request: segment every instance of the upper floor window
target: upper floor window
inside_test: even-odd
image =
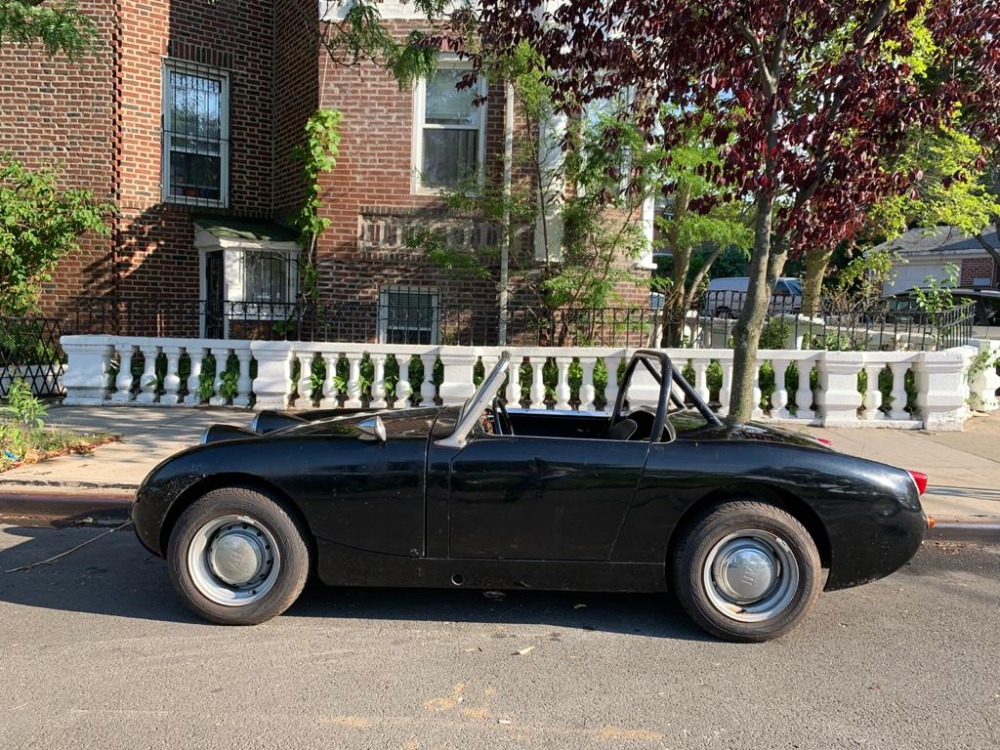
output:
[[[228,203],[229,109],[229,77],[225,72],[191,63],[167,60],[163,72],[163,116],[162,194],[165,201],[213,207],[225,207]]]
[[[418,83],[415,91],[414,108],[414,122],[415,130],[413,138],[414,188],[416,192],[431,192],[443,188],[455,189],[467,185],[478,185],[482,178],[482,168],[485,156],[485,139],[486,105],[475,105],[475,100],[486,95],[486,81],[481,78],[476,86],[459,90],[457,85],[471,68],[467,63],[453,59],[441,59],[433,76]]]

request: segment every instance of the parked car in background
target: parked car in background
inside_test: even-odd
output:
[[[950,296],[948,309],[974,303],[973,314],[973,324],[977,326],[1000,326],[1000,289],[990,289],[970,287],[955,287],[945,290],[924,288],[914,288],[888,296],[884,300],[886,322],[900,324],[916,324],[921,325],[935,322],[935,318],[942,310],[933,310],[921,303],[917,290],[919,289],[925,294],[939,294],[946,290]]]
[[[640,350],[632,357],[609,413],[508,409],[499,394],[512,363],[505,352],[465,405],[347,413],[330,410],[300,413],[260,412],[251,430],[217,425],[207,430],[201,443],[161,463],[142,483],[131,511],[138,537],[150,551],[166,558],[169,575],[181,598],[201,617],[221,624],[256,624],[280,614],[295,601],[311,573],[328,585],[557,589],[587,591],[674,592],[692,620],[711,634],[736,641],[764,641],[787,633],[808,614],[821,590],[848,588],[881,578],[904,566],[919,548],[928,523],[920,503],[927,476],[836,452],[816,438],[759,424],[740,424],[719,419],[662,350]]]
[[[703,300],[703,312],[712,317],[735,318],[742,311],[749,284],[749,277],[725,277],[712,279]],[[800,280],[792,277],[778,278],[772,294],[769,310],[769,314],[798,314],[802,307],[802,285]]]

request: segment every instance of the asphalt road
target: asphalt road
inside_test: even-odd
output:
[[[477,750],[600,748],[993,748],[1000,745],[1000,546],[926,545],[908,569],[866,587],[823,595],[805,625],[784,640],[753,646],[715,642],[704,637],[664,597],[514,592],[497,602],[472,591],[330,590],[314,587],[284,617],[255,628],[226,628],[198,623],[173,595],[162,561],[149,556],[128,533],[115,533],[54,563],[24,572],[2,572],[48,557],[97,535],[102,530],[0,527],[0,748],[130,748],[383,748]]]

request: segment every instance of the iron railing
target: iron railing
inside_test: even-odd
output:
[[[211,302],[195,299],[129,298],[84,298],[77,301],[62,329],[75,334],[107,334],[187,338],[289,340],[356,343],[381,343],[498,346],[501,312],[494,302],[473,306],[451,305],[422,293],[407,297],[383,295],[376,299],[329,304],[306,302]],[[634,308],[570,309],[550,310],[515,305],[507,308],[506,343],[513,346],[659,346],[703,348],[732,348],[736,316],[731,310],[725,314],[709,314],[704,298],[697,308],[673,320],[665,309]],[[828,304],[816,316],[803,316],[775,297],[765,323],[760,346],[767,349],[882,350],[923,350],[947,348],[966,344],[973,335],[974,303],[961,305],[939,312],[889,310],[877,304],[867,308],[842,309]]]
[[[66,358],[59,342],[60,332],[60,321],[52,318],[30,317],[6,317],[0,317],[0,398],[7,398],[11,382],[22,378],[31,388],[34,395],[44,397],[62,395],[61,378],[65,370]]]

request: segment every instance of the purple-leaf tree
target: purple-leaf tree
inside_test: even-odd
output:
[[[734,331],[735,347],[730,413],[744,421],[752,412],[758,344],[772,289],[788,256],[816,247],[832,247],[862,224],[866,211],[885,196],[905,190],[913,176],[890,170],[912,128],[955,124],[994,135],[1000,112],[1000,13],[997,0],[775,0],[769,3],[732,0],[571,0],[500,0],[480,3],[477,18],[481,48],[496,56],[527,40],[542,56],[557,101],[567,109],[623,91],[631,91],[634,111],[650,142],[659,141],[668,153],[695,121],[709,121],[721,159],[709,169],[724,198],[751,206],[755,216],[749,292]],[[933,76],[911,62],[916,49],[933,58]]]

